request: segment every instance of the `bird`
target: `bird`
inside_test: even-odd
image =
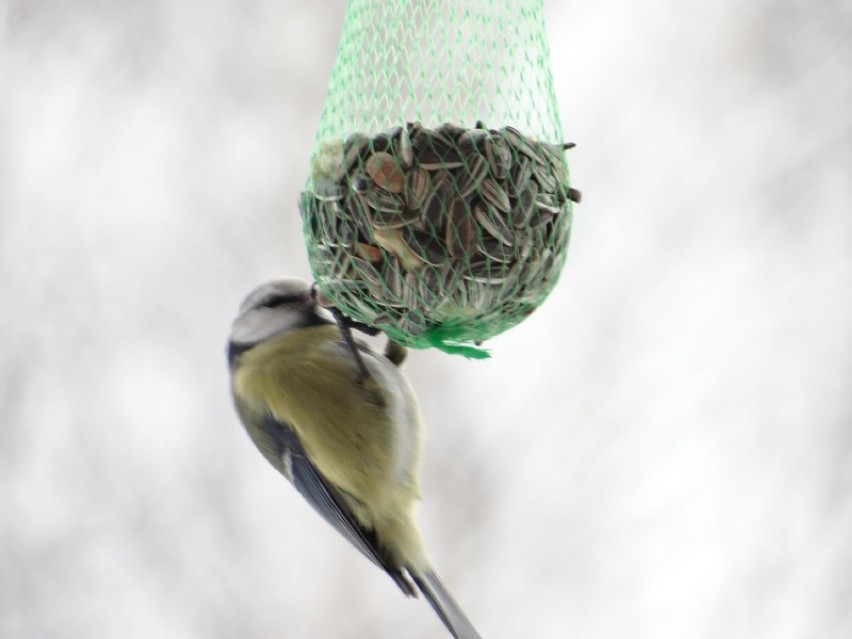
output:
[[[440,578],[428,560],[415,518],[415,506],[420,497],[419,478],[423,425],[415,393],[400,368],[406,357],[406,348],[390,340],[382,354],[360,341],[343,339],[344,330],[327,317],[316,301],[316,288],[299,278],[272,280],[256,288],[244,299],[232,327],[227,350],[233,401],[238,415],[249,436],[266,460],[292,483],[305,500],[350,543],[392,578],[405,595],[416,597],[420,591],[455,639],[482,639]]]

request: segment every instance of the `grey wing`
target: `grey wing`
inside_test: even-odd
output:
[[[392,566],[386,555],[379,546],[374,531],[365,528],[350,511],[340,491],[329,483],[307,456],[301,443],[291,428],[271,416],[266,416],[264,425],[265,430],[274,440],[287,477],[294,485],[297,490],[316,511],[345,538],[368,558],[388,573],[406,595],[416,596],[416,590],[399,567]]]

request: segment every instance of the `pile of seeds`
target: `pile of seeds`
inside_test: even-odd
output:
[[[572,145],[542,143],[525,136],[514,128],[488,129],[479,122],[474,129],[448,124],[432,129],[410,122],[372,137],[357,132],[341,143],[324,144],[314,157],[309,191],[302,194],[301,207],[312,270],[326,301],[359,322],[385,330],[395,340],[414,345],[427,330],[441,325],[458,340],[482,341],[521,321],[548,295],[564,262],[571,225],[571,201],[579,201],[579,192],[569,187],[563,151]]]

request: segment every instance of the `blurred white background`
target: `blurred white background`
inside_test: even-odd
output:
[[[477,363],[430,352],[416,352],[407,366],[431,430],[424,465],[421,522],[435,564],[484,636],[604,639],[838,639],[852,636],[852,10],[849,0],[690,0],[679,2],[548,2],[548,26],[564,131],[580,146],[571,154],[573,182],[582,190],[567,268],[554,294],[530,320],[489,343],[494,359]],[[308,273],[295,203],[306,171],[344,11],[341,2],[266,0],[124,1],[0,0],[0,635],[4,638],[418,638],[446,636],[426,603],[406,601],[391,582],[326,526],[253,448],[231,409],[223,347],[236,306],[251,286],[276,275]]]

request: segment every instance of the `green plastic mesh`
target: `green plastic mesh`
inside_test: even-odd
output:
[[[473,346],[519,323],[544,301],[556,282],[565,262],[576,190],[571,188],[554,92],[541,0],[348,0],[339,47],[311,161],[310,174],[300,202],[309,261],[323,300],[357,322],[383,330],[394,341],[417,348],[434,347],[475,357],[485,355]]]

